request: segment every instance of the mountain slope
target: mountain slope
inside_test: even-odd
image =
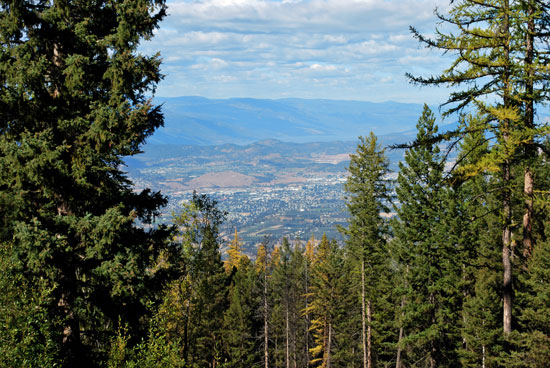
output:
[[[163,105],[163,111],[165,115],[165,127],[159,129],[147,142],[155,144],[216,145],[229,143],[240,144],[249,144],[260,140],[271,139],[297,143],[344,140],[354,140],[360,135],[365,135],[372,131],[379,135],[405,131],[413,129],[423,106],[416,104],[407,104],[391,102],[379,103],[356,101],[294,99],[268,100],[245,98],[237,98],[218,100],[199,97],[178,97],[176,98],[156,98],[155,102]]]

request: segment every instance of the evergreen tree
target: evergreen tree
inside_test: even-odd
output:
[[[342,290],[341,283],[343,260],[342,253],[335,241],[329,241],[324,233],[318,248],[312,269],[312,274],[310,291],[311,301],[306,311],[312,315],[311,328],[314,340],[314,345],[310,349],[311,359],[310,364],[316,367],[327,368],[331,367],[335,342],[335,323],[337,316],[341,311],[339,307],[340,294]]]
[[[550,279],[548,275],[548,268],[550,264],[550,248],[549,243],[550,227],[547,214],[549,206],[548,197],[550,190],[550,167],[548,157],[540,154],[537,161],[533,160],[530,167],[539,184],[540,191],[533,197],[535,203],[533,215],[532,241],[536,246],[532,249],[532,253],[525,254],[524,264],[519,273],[516,281],[517,289],[516,313],[518,317],[517,322],[517,333],[513,334],[509,340],[514,348],[503,358],[503,365],[510,367],[543,367],[547,365],[550,358],[550,318]],[[543,145],[548,146],[548,140]]]
[[[362,351],[363,368],[370,368],[377,362],[373,361],[373,355],[381,355],[386,349],[379,344],[373,344],[373,333],[379,336],[388,330],[387,326],[382,326],[381,322],[388,320],[387,316],[374,322],[373,317],[376,313],[382,317],[378,309],[385,303],[381,300],[388,296],[387,292],[391,288],[383,288],[382,284],[387,283],[389,275],[389,254],[386,244],[386,237],[388,233],[387,225],[381,214],[389,212],[387,205],[389,198],[389,190],[387,181],[388,167],[388,160],[384,157],[384,152],[378,145],[376,136],[371,132],[368,138],[360,137],[356,153],[351,155],[351,160],[348,170],[350,174],[344,187],[347,193],[347,206],[350,214],[349,226],[344,232],[348,237],[348,259],[357,260],[352,267],[353,273],[359,277],[356,283],[358,292],[357,298],[360,302]]]
[[[404,325],[405,336],[401,342],[407,352],[402,361],[415,362],[424,367],[454,366],[458,364],[457,350],[461,342],[459,333],[460,319],[460,257],[451,226],[451,220],[455,215],[448,201],[449,192],[444,183],[443,176],[444,162],[441,156],[438,146],[434,145],[434,136],[438,133],[434,115],[426,105],[417,125],[418,132],[415,146],[405,152],[405,163],[400,163],[396,189],[398,204],[395,209],[399,218],[393,225],[396,238],[397,254],[401,263],[405,265],[403,278],[405,282]]]
[[[0,349],[0,367],[23,367],[27,366],[46,367],[53,366],[58,363],[57,356],[57,342],[61,337],[61,332],[44,323],[48,318],[47,302],[51,297],[51,292],[44,284],[32,285],[22,274],[13,272],[13,261],[10,256],[12,251],[7,246],[0,248],[0,299]]]
[[[180,242],[183,255],[180,265],[181,277],[172,283],[167,290],[162,304],[157,314],[158,330],[167,338],[167,343],[172,344],[177,341],[180,348],[179,354],[187,367],[212,367],[225,360],[222,338],[224,314],[229,305],[228,294],[230,279],[224,269],[219,248],[218,229],[226,214],[217,208],[217,202],[206,195],[198,195],[194,193],[191,201],[183,207],[182,211],[175,216],[175,223],[180,230],[177,238]]]
[[[270,255],[268,251],[268,239],[265,239],[258,247],[255,265],[255,269],[258,276],[258,281],[261,291],[261,304],[259,310],[259,314],[263,322],[262,331],[260,338],[262,339],[261,344],[263,351],[263,364],[264,368],[269,368],[270,362],[269,346],[270,332],[269,325],[270,307],[269,288],[270,266]]]
[[[226,352],[227,359],[225,364],[229,367],[240,368],[238,367],[247,368],[261,363],[261,351],[259,342],[257,338],[261,332],[262,322],[256,312],[259,308],[260,301],[259,294],[259,290],[257,287],[255,270],[248,257],[245,256],[240,259],[237,270],[232,279],[229,292],[229,308],[224,312],[223,331],[223,342]]]
[[[157,316],[155,316],[150,323],[148,336],[135,346],[129,346],[130,335],[128,336],[126,328],[120,328],[117,334],[112,340],[111,347],[106,367],[111,368],[134,368],[141,367],[164,368],[183,368],[185,365],[179,350],[179,340],[169,338],[164,330],[157,325]]]
[[[311,326],[311,318],[309,308],[311,299],[310,292],[312,267],[315,256],[315,238],[313,234],[306,243],[304,251],[304,272],[303,276],[304,286],[303,290],[304,292],[304,304],[303,313],[305,326],[304,327],[304,349],[306,357],[306,361],[304,367],[308,368],[310,360],[309,357],[309,350],[312,345],[312,337],[310,332]]]
[[[222,359],[223,350],[222,339],[223,313],[228,308],[227,294],[229,281],[224,269],[219,248],[218,230],[220,225],[225,217],[225,213],[217,208],[217,202],[205,195],[199,195],[195,193],[192,200],[193,206],[196,210],[191,218],[193,231],[192,236],[195,252],[193,260],[189,270],[191,277],[191,291],[190,308],[184,348],[184,357],[186,364],[190,367],[215,367]]]
[[[0,1],[0,190],[0,217],[5,219],[0,241],[6,256],[13,260],[5,271],[22,282],[13,288],[35,286],[33,293],[41,296],[38,307],[44,317],[33,327],[23,324],[33,311],[17,320],[14,329],[36,329],[31,335],[48,331],[58,338],[43,337],[48,343],[47,350],[59,366],[97,366],[104,358],[120,319],[128,324],[132,336],[142,335],[149,302],[155,302],[166,281],[170,279],[177,248],[169,245],[170,231],[162,227],[137,226],[150,224],[166,200],[159,194],[146,190],[136,194],[121,168],[123,157],[136,154],[145,140],[164,121],[160,110],[145,95],[153,92],[159,80],[159,57],[139,54],[137,49],[141,40],[150,38],[165,14],[165,6],[162,0],[98,2],[96,1]],[[18,345],[18,340],[6,342],[10,346]]]
[[[550,357],[550,279],[548,270],[550,266],[550,246],[548,241],[539,242],[530,257],[526,274],[522,276],[522,283],[524,287],[518,297],[522,307],[521,313],[518,318],[521,331],[514,336],[514,351],[507,357],[504,365],[508,367],[540,368],[547,367]]]
[[[278,250],[279,256],[274,257],[275,261],[272,265],[273,267],[270,282],[272,298],[271,325],[272,328],[271,339],[275,342],[272,356],[276,367],[284,367],[289,368],[291,360],[291,351],[293,347],[291,328],[291,316],[294,306],[293,293],[294,295],[291,262],[291,250],[288,238],[284,237]]]
[[[291,256],[291,264],[294,289],[293,291],[294,305],[292,316],[293,337],[295,344],[294,348],[291,367],[296,368],[303,367],[307,367],[309,363],[309,354],[310,334],[309,330],[310,324],[308,319],[308,315],[304,312],[307,307],[308,301],[308,270],[311,266],[306,256],[305,249],[300,240],[297,240],[294,245]]]
[[[547,133],[546,123],[536,123],[534,119],[535,105],[546,102],[548,91],[547,47],[548,6],[542,1],[521,0],[475,1],[464,0],[453,2],[448,15],[437,14],[443,23],[456,27],[456,32],[448,33],[438,31],[434,40],[424,37],[412,29],[417,38],[429,47],[456,54],[456,58],[448,69],[439,75],[426,78],[409,76],[413,82],[428,85],[466,86],[461,90],[451,93],[447,103],[452,105],[447,114],[458,111],[467,106],[474,106],[487,116],[481,129],[494,140],[489,151],[474,166],[473,174],[487,169],[500,174],[499,194],[501,203],[500,212],[502,234],[501,238],[502,258],[503,331],[506,336],[512,331],[513,262],[512,253],[514,242],[512,235],[516,223],[523,223],[523,240],[524,252],[527,256],[532,250],[533,197],[534,185],[531,165],[536,153],[537,140]],[[513,174],[519,161],[523,163],[524,191],[518,191],[514,186]],[[517,221],[518,216],[512,209],[516,198],[523,198],[525,202],[523,221]],[[454,134],[459,136],[472,127],[466,126]]]
[[[273,352],[276,366],[293,367],[305,367],[308,362],[309,353],[306,349],[309,336],[307,319],[302,317],[303,312],[306,307],[306,287],[304,278],[305,270],[305,259],[302,246],[297,241],[293,248],[287,238],[283,238],[280,248],[279,262],[273,265],[272,276],[270,280],[273,306],[271,315],[272,337],[276,342]]]
[[[464,296],[462,316],[463,321],[462,328],[463,344],[461,350],[461,364],[465,367],[493,367],[497,365],[497,361],[503,347],[500,318],[501,314],[501,302],[499,292],[499,280],[501,251],[497,245],[500,234],[498,214],[499,204],[494,194],[497,182],[488,171],[480,172],[476,175],[470,177],[472,167],[484,156],[489,148],[483,129],[475,129],[484,123],[482,115],[468,116],[462,117],[461,124],[466,124],[472,127],[460,145],[454,175],[456,180],[453,193],[459,205],[457,219],[461,224],[459,232],[460,244],[462,251],[462,291]]]

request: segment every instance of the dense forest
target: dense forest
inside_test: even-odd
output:
[[[537,119],[536,107],[548,102],[550,14],[546,0],[454,0],[432,38],[410,29],[421,44],[455,57],[448,69],[428,77],[408,75],[412,84],[452,86],[443,115],[457,114],[461,123],[455,131],[438,132],[435,116],[426,105],[418,120],[416,140],[391,149],[406,150],[395,181],[390,180],[387,159],[375,136],[361,137],[351,158],[345,192],[349,217],[348,225],[340,229],[346,240],[341,244],[329,239],[264,241],[252,259],[242,253],[237,232],[223,261],[218,230],[226,215],[209,196],[196,194],[174,217],[174,226],[155,226],[154,220],[167,199],[151,190],[135,192],[122,167],[124,158],[139,153],[141,144],[162,124],[162,111],[148,99],[161,79],[159,55],[145,56],[138,52],[139,42],[150,38],[167,11],[163,0],[0,1],[0,202],[0,367],[353,367],[548,367],[550,360],[550,200],[550,147],[547,124]]]

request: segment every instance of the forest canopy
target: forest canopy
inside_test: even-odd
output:
[[[340,229],[344,243],[326,238],[265,240],[254,255],[244,255],[237,230],[223,258],[219,228],[226,216],[214,199],[198,193],[175,214],[172,227],[154,223],[167,198],[150,190],[136,191],[122,168],[125,157],[137,154],[148,137],[164,123],[161,108],[150,99],[161,79],[159,55],[145,56],[137,51],[141,41],[150,39],[167,11],[163,0],[87,1],[0,1],[0,215],[3,224],[0,235],[0,366],[13,367],[364,367],[547,367],[550,357],[550,224],[548,216],[550,185],[548,125],[537,118],[537,108],[548,103],[549,5],[541,0],[453,0],[447,14],[437,14],[443,26],[432,38],[410,29],[421,44],[454,58],[448,68],[431,76],[407,75],[414,84],[454,87],[443,107],[446,116],[459,116],[458,129],[440,133],[434,113],[425,105],[417,124],[416,139],[399,147],[405,152],[394,181],[390,179],[386,151],[374,134],[359,138],[356,152],[351,155],[344,195],[350,220]]]

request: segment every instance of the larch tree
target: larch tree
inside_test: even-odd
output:
[[[330,368],[332,363],[333,353],[335,341],[335,325],[336,317],[339,312],[340,304],[339,306],[341,287],[341,282],[343,262],[342,250],[340,249],[335,241],[329,241],[325,234],[324,234],[318,247],[312,268],[311,285],[309,292],[311,302],[308,306],[307,311],[312,317],[310,330],[313,332],[314,344],[310,349],[311,358],[310,365],[322,368]]]
[[[140,335],[148,303],[155,300],[172,271],[170,258],[178,248],[168,244],[171,234],[166,228],[137,225],[149,225],[166,201],[160,194],[145,190],[137,194],[122,169],[123,158],[140,152],[140,145],[164,122],[161,112],[146,95],[153,93],[160,79],[158,55],[146,56],[137,52],[140,41],[149,39],[166,13],[163,0],[95,1],[38,0],[34,1],[0,1],[0,217],[5,219],[0,241],[4,253],[12,260],[2,272],[21,276],[25,281],[21,285],[35,285],[43,297],[37,310],[44,314],[36,328],[53,332],[56,336],[47,343],[57,363],[62,366],[98,366],[105,355],[108,341],[121,321],[129,326],[131,335]]]
[[[535,185],[533,167],[539,156],[537,147],[540,143],[540,137],[549,133],[548,128],[536,120],[536,106],[549,101],[549,88],[547,81],[550,77],[550,71],[547,66],[550,61],[550,48],[549,44],[550,36],[548,29],[550,25],[550,7],[546,1],[536,0],[521,0],[518,5],[522,15],[515,24],[515,32],[521,47],[517,57],[520,65],[518,78],[518,98],[522,107],[523,126],[524,138],[522,142],[521,158],[523,162],[523,176],[524,212],[522,220],[522,237],[523,255],[527,260],[533,251],[534,245],[533,235],[534,197]]]
[[[232,272],[233,268],[238,268],[241,260],[245,256],[242,251],[242,246],[238,236],[237,228],[235,230],[233,239],[229,245],[229,249],[227,251],[228,259],[224,261],[224,266],[227,272],[230,273]]]
[[[500,174],[501,228],[503,316],[503,331],[505,335],[512,331],[512,298],[513,294],[512,253],[513,243],[512,234],[517,215],[511,210],[515,198],[525,198],[523,224],[525,255],[532,251],[531,233],[533,206],[533,178],[529,163],[536,153],[535,144],[548,130],[546,124],[534,122],[535,105],[545,102],[548,98],[547,39],[548,6],[544,1],[516,0],[481,1],[463,0],[453,2],[448,15],[438,14],[443,26],[454,27],[454,31],[437,30],[435,38],[431,39],[412,29],[415,36],[428,47],[444,51],[457,56],[450,66],[440,74],[426,78],[409,75],[412,82],[424,85],[444,85],[454,87],[455,91],[451,93],[446,103],[450,107],[445,114],[450,114],[466,107],[476,108],[488,117],[481,128],[492,140],[491,149],[472,168],[473,173],[487,169]],[[513,190],[513,172],[519,161],[524,163],[524,194]],[[471,128],[467,125],[463,130],[454,132],[446,137],[462,135]]]

